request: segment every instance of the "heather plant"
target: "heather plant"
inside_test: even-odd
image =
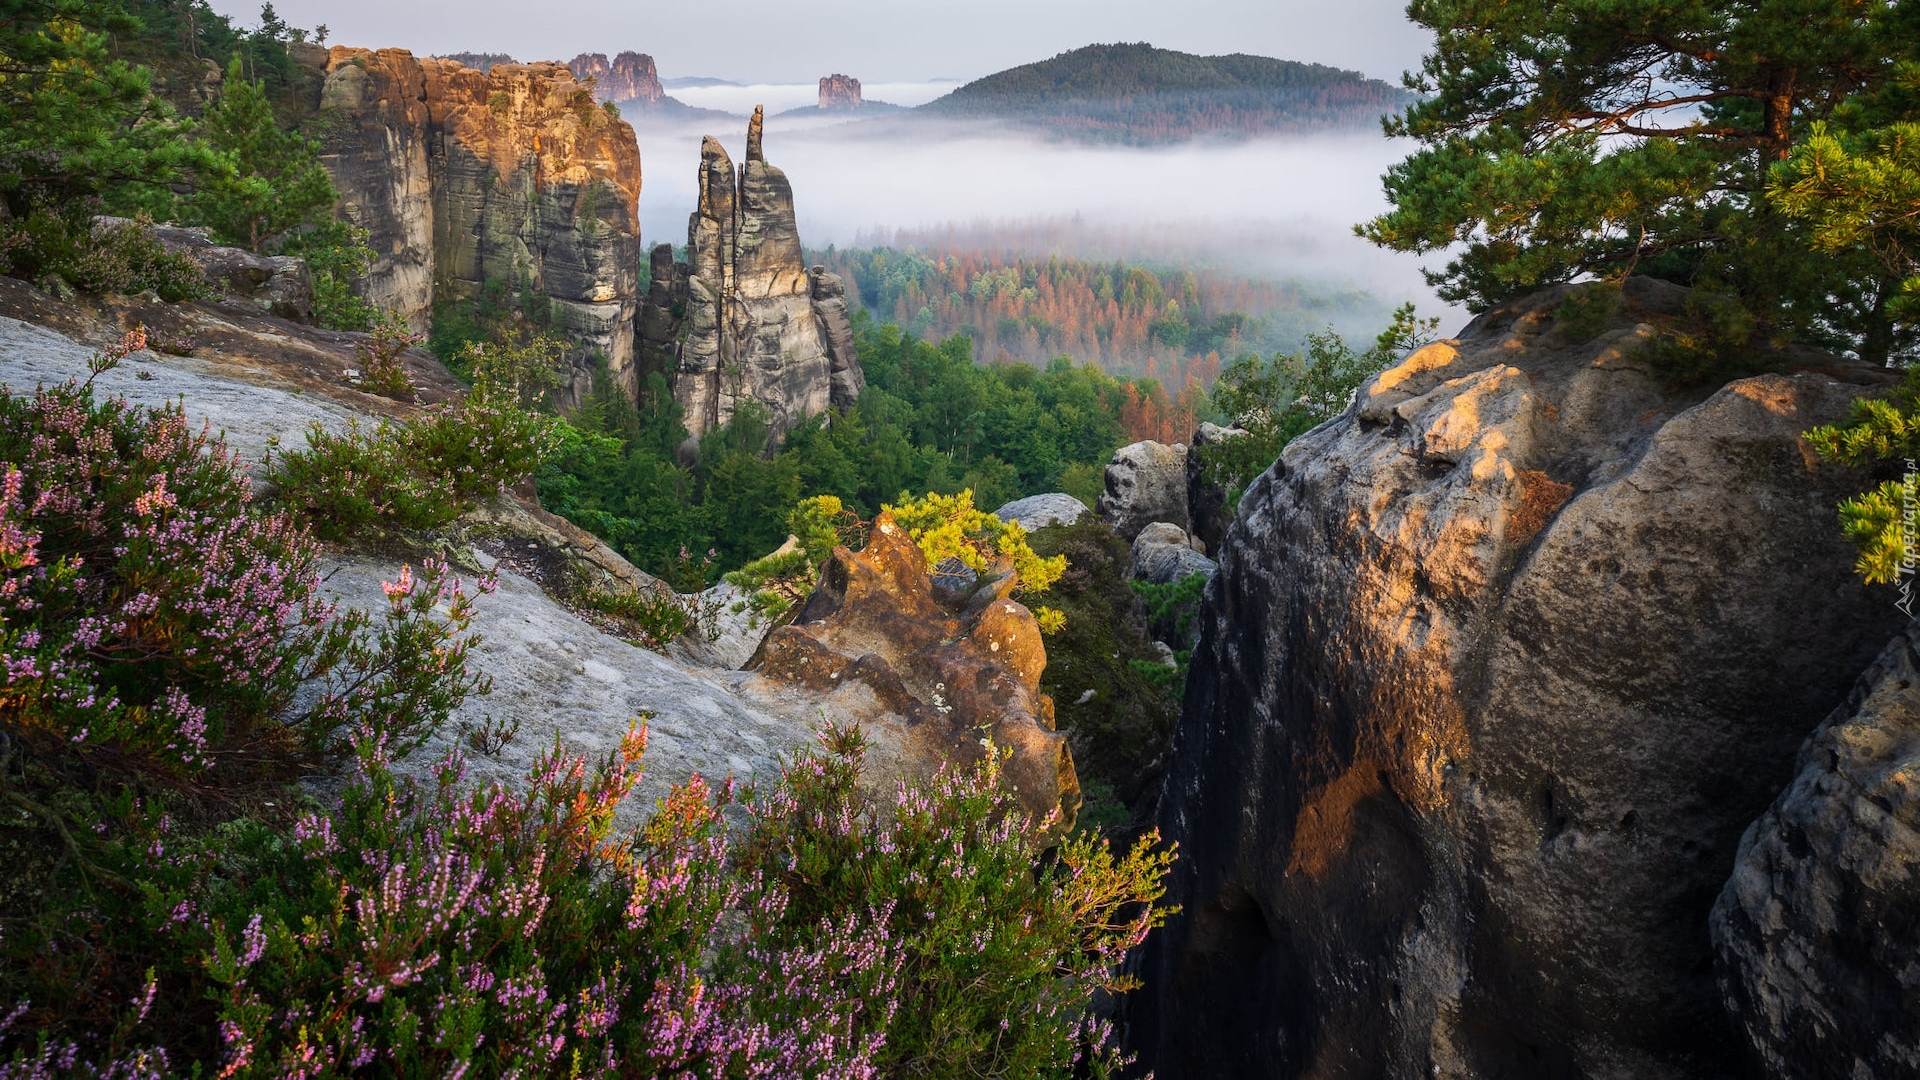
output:
[[[0,217],[0,273],[52,285],[55,277],[78,289],[97,294],[131,295],[151,291],[169,303],[213,299],[217,294],[199,266],[188,254],[168,251],[143,223],[132,221],[91,222],[99,204],[84,200],[61,204],[35,198],[24,213],[14,217]]]
[[[721,601],[707,599],[698,594],[682,594],[664,585],[656,588],[615,591],[596,586],[577,591],[575,601],[581,606],[619,620],[626,632],[623,636],[632,643],[656,652],[664,651],[668,644],[682,635],[699,632],[712,641],[719,637],[718,618],[722,605]]]
[[[425,341],[426,335],[411,333],[395,313],[388,312],[373,325],[368,339],[357,344],[355,349],[359,364],[358,388],[366,392],[399,401],[412,402],[416,398],[417,388],[404,366],[403,356],[408,349]]]
[[[477,389],[459,404],[432,406],[414,421],[379,420],[371,429],[351,419],[344,432],[334,433],[316,424],[308,430],[306,449],[277,454],[268,478],[279,487],[281,503],[305,516],[322,539],[345,540],[373,524],[420,532],[456,519],[478,498],[489,497],[531,474],[558,445],[557,421],[519,407],[484,389]]]
[[[753,818],[743,849],[743,864],[785,881],[790,894],[780,921],[758,929],[768,941],[791,946],[815,944],[838,912],[881,911],[900,959],[892,1011],[877,1062],[882,1075],[922,1077],[1054,1077],[1115,1075],[1128,1063],[1115,1047],[1111,1027],[1090,1008],[1096,994],[1123,992],[1136,984],[1117,970],[1125,954],[1171,913],[1157,904],[1172,856],[1151,832],[1118,857],[1103,839],[1082,832],[1052,846],[1053,819],[1034,821],[1002,779],[1000,755],[991,752],[973,769],[945,769],[924,787],[901,786],[892,800],[876,804],[861,793],[859,779],[866,744],[858,730],[828,726],[821,732],[825,750],[801,753],[785,767],[778,788],[747,803]]]

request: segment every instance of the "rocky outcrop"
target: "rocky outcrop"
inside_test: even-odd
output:
[[[1798,433],[1841,416],[1887,373],[1821,355],[1771,357],[1786,372],[1739,380],[1712,392],[1675,393],[1651,354],[1656,324],[1683,317],[1684,289],[1634,278],[1616,319],[1597,337],[1555,327],[1565,288],[1502,305],[1370,381],[1344,415],[1299,438],[1247,489],[1207,596],[1157,820],[1181,851],[1168,898],[1183,910],[1149,948],[1132,1032],[1162,1078],[1596,1076],[1653,1078],[1734,1076],[1742,1056],[1714,982],[1707,912],[1732,869],[1739,836],[1791,777],[1796,748],[1883,645],[1901,616],[1857,581],[1833,508],[1871,478],[1817,462]]]
[[[1105,489],[1096,509],[1120,537],[1130,543],[1151,522],[1167,522],[1176,525],[1184,532],[1189,524],[1187,501],[1187,448],[1181,444],[1168,445],[1150,441],[1140,441],[1121,448],[1115,452],[1105,471]]]
[[[1218,445],[1230,439],[1244,436],[1247,432],[1237,427],[1224,427],[1204,421],[1196,431],[1190,443],[1186,466],[1189,527],[1193,536],[1200,540],[1207,551],[1218,551],[1233,513],[1227,505],[1228,489],[1225,485],[1208,477],[1203,448]]]
[[[568,65],[578,81],[594,80],[595,99],[616,104],[631,104],[646,107],[659,104],[665,95],[659,80],[654,59],[649,55],[624,50],[609,61],[604,53],[584,53],[575,57]]]
[[[1032,496],[1004,504],[993,513],[1003,521],[1016,522],[1029,532],[1057,525],[1073,525],[1090,512],[1083,502],[1071,495],[1056,492]]]
[[[1797,777],[1742,838],[1735,870],[1713,909],[1711,926],[1727,1008],[1752,1048],[1754,1061],[1767,1076],[1877,1080],[1920,1075],[1920,632],[1911,625],[1892,642],[1800,752]]]
[[[803,261],[789,184],[783,172],[766,162],[762,148],[763,113],[757,108],[749,128],[747,159],[737,172],[717,138],[702,141],[698,205],[690,219],[686,264],[673,264],[669,246],[656,246],[651,263],[653,283],[639,323],[644,370],[667,374],[693,436],[727,423],[741,403],[754,400],[766,408],[774,430],[780,431],[833,405],[851,403],[865,383],[854,353],[842,282],[823,270],[809,271]]]
[[[1001,566],[968,596],[938,596],[919,546],[884,511],[876,518],[866,547],[858,553],[836,548],[814,592],[792,624],[774,629],[762,644],[760,670],[742,685],[743,696],[760,707],[790,713],[858,720],[876,744],[873,781],[885,789],[889,776],[924,779],[945,764],[973,764],[988,750],[1010,754],[1004,771],[1026,810],[1037,818],[1058,811],[1058,830],[1071,830],[1080,802],[1078,780],[1065,737],[1055,730],[1053,701],[1039,689],[1047,657],[1034,616],[1009,595],[1016,581],[1009,566]]]
[[[819,79],[818,107],[823,110],[851,110],[860,108],[862,104],[861,85],[859,80],[850,76],[836,73]]]
[[[1157,585],[1168,584],[1199,573],[1211,579],[1216,571],[1216,564],[1195,546],[1197,542],[1176,525],[1164,522],[1155,522],[1145,527],[1134,539],[1130,552],[1130,577]]]
[[[264,256],[238,248],[218,245],[208,237],[204,229],[167,226],[142,226],[126,218],[96,217],[93,222],[95,229],[146,228],[169,252],[183,252],[192,258],[226,302],[252,308],[295,322],[312,324],[314,317],[314,292],[311,274],[305,260],[290,256]]]
[[[486,282],[497,281],[550,299],[555,329],[575,344],[573,373],[562,399],[577,404],[591,387],[594,354],[605,358],[629,390],[634,389],[633,360],[640,239],[637,211],[642,175],[636,138],[627,122],[595,106],[592,93],[564,64],[496,64],[483,73],[446,59],[417,59],[406,51],[335,48],[330,52],[321,108],[332,114],[321,156],[342,195],[345,215],[370,232],[376,260],[363,285],[370,302],[399,312],[417,329],[425,327],[435,301],[475,297]]]

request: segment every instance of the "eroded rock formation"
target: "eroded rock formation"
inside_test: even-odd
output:
[[[599,100],[620,104],[657,105],[665,95],[659,80],[654,59],[648,54],[625,51],[615,56],[610,62],[604,53],[584,53],[575,57],[568,65],[578,81],[593,79],[595,96]]]
[[[762,148],[763,111],[756,109],[748,133],[747,160],[737,171],[717,138],[703,139],[699,176],[699,202],[689,221],[688,263],[674,264],[670,246],[658,245],[651,256],[652,287],[640,319],[642,369],[666,373],[685,412],[687,428],[694,436],[727,423],[744,400],[765,405],[774,429],[782,430],[835,404],[851,403],[865,383],[854,354],[842,282],[818,267],[809,272],[802,257],[789,182],[780,170],[766,162]]]
[[[1555,325],[1563,288],[1500,306],[1372,380],[1345,415],[1300,438],[1246,491],[1205,604],[1158,820],[1181,851],[1168,898],[1183,910],[1149,949],[1133,1030],[1161,1077],[1721,1077],[1740,1073],[1742,1055],[1714,981],[1707,912],[1733,867],[1739,836],[1790,778],[1797,747],[1884,644],[1902,616],[1857,581],[1833,508],[1870,478],[1816,461],[1798,433],[1841,416],[1887,373],[1821,355],[1775,357],[1786,370],[1692,393],[1672,393],[1649,348],[1656,321],[1683,318],[1684,289],[1636,278],[1626,286],[1624,313],[1591,340]]]
[[[1053,701],[1039,689],[1047,657],[1038,627],[1029,610],[1009,596],[1016,579],[1004,565],[967,596],[937,594],[922,551],[888,513],[877,516],[867,546],[859,553],[837,548],[812,596],[792,624],[773,630],[763,643],[761,668],[741,686],[745,699],[765,709],[858,721],[875,742],[870,783],[889,790],[892,776],[925,779],[944,764],[976,763],[989,747],[1012,754],[1004,769],[1026,810],[1038,818],[1059,810],[1058,829],[1070,830],[1082,798],[1066,737],[1055,730]]]
[[[845,110],[858,109],[863,105],[860,80],[850,76],[836,73],[819,79],[818,108],[825,110]]]
[[[1711,930],[1721,963],[1721,982],[1729,1011],[1751,1045],[1755,1061],[1767,1076],[1883,1080],[1920,1074],[1920,709],[1920,631],[1911,625],[1892,642],[1802,750],[1797,777],[1743,837],[1735,870],[1713,910]]]
[[[629,124],[595,105],[591,91],[560,63],[496,64],[484,73],[449,60],[416,58],[406,51],[335,48],[330,51],[321,107],[334,114],[322,152],[349,219],[369,230],[376,260],[364,284],[369,301],[400,312],[415,328],[425,328],[435,301],[473,297],[491,279],[550,298],[555,329],[577,345],[568,401],[580,401],[591,384],[593,353],[604,356],[629,389],[633,389],[633,328],[638,306],[640,160],[635,136]]]

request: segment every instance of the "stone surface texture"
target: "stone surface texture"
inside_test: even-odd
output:
[[[1148,525],[1136,536],[1131,547],[1130,577],[1157,585],[1172,583],[1197,573],[1211,578],[1217,570],[1216,563],[1194,547],[1197,541],[1176,525],[1165,522],[1156,522]]]
[[[863,104],[860,79],[837,73],[822,77],[819,81],[818,107],[824,110],[833,109],[846,110],[857,109]]]
[[[1201,541],[1207,552],[1218,551],[1232,517],[1232,511],[1226,505],[1228,492],[1225,485],[1207,479],[1202,455],[1196,451],[1247,434],[1239,427],[1222,427],[1211,422],[1202,422],[1190,441],[1187,462],[1187,491],[1189,526],[1192,535]]]
[[[1565,287],[1498,306],[1368,382],[1345,415],[1300,438],[1247,490],[1207,595],[1157,821],[1180,851],[1167,898],[1182,910],[1143,955],[1148,990],[1132,1001],[1131,1034],[1163,1080],[1250,1077],[1724,1077],[1742,1072],[1742,1050],[1715,983],[1707,914],[1732,870],[1740,835],[1792,777],[1797,748],[1884,645],[1903,616],[1857,581],[1833,508],[1872,477],[1817,461],[1798,433],[1845,416],[1859,395],[1886,386],[1888,373],[1812,352],[1771,357],[1785,372],[1676,393],[1646,347],[1660,322],[1685,318],[1685,289],[1633,278],[1621,310],[1599,335],[1579,340],[1553,318]]]
[[[1105,490],[1096,509],[1120,537],[1130,543],[1151,522],[1169,522],[1185,531],[1189,525],[1187,498],[1187,448],[1182,444],[1169,445],[1151,441],[1142,441],[1117,449],[1105,471]]]
[[[1057,492],[1031,496],[1004,504],[993,513],[1003,521],[1018,523],[1029,532],[1056,525],[1073,525],[1090,512],[1084,503],[1074,496]]]
[[[1735,870],[1713,909],[1711,927],[1728,1009],[1751,1046],[1754,1062],[1766,1076],[1883,1080],[1920,1075],[1920,629],[1910,626],[1892,642],[1800,752],[1798,775],[1743,837]]]
[[[1009,596],[1015,580],[1008,567],[999,567],[969,593],[950,597],[936,594],[923,553],[902,528],[885,512],[876,517],[867,546],[858,553],[836,548],[815,591],[791,624],[774,629],[762,644],[760,669],[739,685],[748,701],[791,715],[857,719],[876,742],[874,780],[884,791],[889,776],[925,778],[943,764],[974,764],[988,749],[1011,753],[1004,770],[1027,812],[1039,817],[1059,811],[1058,830],[1071,829],[1082,798],[1066,737],[1055,730],[1053,701],[1039,689],[1047,655],[1031,611]]]
[[[591,387],[593,353],[605,357],[624,386],[634,391],[634,324],[638,309],[640,157],[632,126],[595,105],[592,92],[562,63],[496,64],[483,73],[450,60],[414,57],[404,50],[331,49],[320,108],[331,116],[321,156],[340,191],[346,216],[369,231],[377,260],[365,280],[368,300],[399,311],[417,329],[424,329],[436,301],[474,297],[489,279],[538,293],[552,301],[554,329],[575,345],[563,404],[578,404]]]
[[[659,80],[654,59],[648,54],[624,51],[609,60],[604,53],[582,53],[569,62],[569,68],[580,82],[593,78],[596,100],[618,104],[657,105],[665,95]]]
[[[698,177],[699,201],[689,223],[687,264],[673,264],[670,247],[657,246],[652,257],[653,284],[640,319],[642,370],[667,374],[693,436],[726,424],[743,401],[757,401],[767,409],[772,426],[780,432],[834,404],[850,404],[865,384],[854,353],[842,282],[834,275],[809,271],[803,260],[789,183],[783,172],[766,162],[762,148],[763,114],[757,108],[749,128],[746,161],[737,170],[717,138],[703,139]]]

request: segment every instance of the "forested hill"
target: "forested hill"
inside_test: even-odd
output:
[[[1092,141],[1145,142],[1173,141],[1208,132],[1243,135],[1372,129],[1382,115],[1395,111],[1413,100],[1407,92],[1354,71],[1251,55],[1199,56],[1138,43],[1089,46],[978,79],[917,110],[932,116],[1000,119]]]

